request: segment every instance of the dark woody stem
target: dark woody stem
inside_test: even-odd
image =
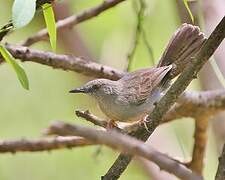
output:
[[[223,18],[203,46],[194,59],[193,63],[188,67],[187,67],[170,88],[162,99],[159,101],[154,109],[147,119],[149,120],[147,126],[150,132],[146,132],[145,127],[140,127],[137,131],[131,134],[141,140],[146,141],[156,128],[161,122],[164,115],[169,110],[193,79],[197,77],[197,74],[203,66],[212,55],[218,47],[225,37],[225,16]],[[119,156],[112,166],[106,174],[102,179],[107,180],[118,179],[130,162],[133,156],[120,154]]]

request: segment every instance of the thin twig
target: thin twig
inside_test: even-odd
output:
[[[153,50],[148,41],[146,32],[145,31],[143,25],[142,27],[142,38],[145,45],[148,51],[149,59],[150,59],[150,63],[154,66],[155,64]]]
[[[97,6],[86,10],[76,15],[70,16],[62,20],[59,20],[56,24],[57,30],[59,31],[60,29],[71,28],[76,25],[80,23],[90,19],[97,16],[103,12],[111,8],[124,1],[126,0],[104,0],[100,5],[97,5]],[[28,38],[23,42],[22,41],[21,45],[26,46],[30,46],[35,43],[39,41],[45,40],[48,36],[48,32],[47,29],[42,29],[42,30]]]
[[[101,119],[98,117],[92,114],[87,110],[86,111],[82,111],[76,110],[75,112],[78,117],[81,117],[90,122],[93,123],[93,124],[101,127],[106,128],[108,123],[105,120]]]
[[[95,125],[105,128],[107,128],[108,123],[107,121],[100,118],[94,115],[87,110],[85,111],[76,110],[75,112],[78,117],[81,117],[90,122],[94,124]],[[118,126],[113,128],[115,129],[113,130],[116,130],[122,133],[127,133],[135,130],[139,127],[140,123],[138,122],[134,122],[136,123],[126,123],[125,125],[119,124],[117,123]]]
[[[142,37],[144,43],[148,51],[149,57],[151,61],[152,65],[154,65],[154,61],[153,52],[151,47],[149,43],[148,44],[147,36],[144,29],[143,25],[144,19],[144,14],[146,7],[146,5],[145,0],[139,0],[137,1],[132,1],[138,3],[139,2],[140,7],[139,10],[136,10],[139,7],[135,7],[138,5],[136,4],[134,4],[135,8],[134,6],[135,11],[137,11],[136,13],[136,17],[137,21],[134,34],[132,40],[133,41],[131,45],[131,47],[127,55],[127,69],[125,69],[129,72],[131,69],[131,68],[134,58],[135,52],[136,54],[137,47],[141,37]]]
[[[127,71],[129,72],[131,69],[131,67],[134,57],[138,44],[139,40],[140,40],[141,30],[142,23],[144,15],[145,5],[145,4],[144,0],[138,0],[137,2],[139,2],[140,6],[139,10],[138,11],[136,16],[137,20],[135,21],[137,21],[134,34],[132,38],[133,43],[132,41],[131,47],[127,55]],[[137,1],[133,1],[135,4],[136,2]],[[138,7],[133,7],[136,8]]]

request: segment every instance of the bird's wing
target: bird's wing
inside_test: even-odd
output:
[[[126,102],[130,104],[139,105],[145,102],[155,88],[160,84],[167,73],[171,70],[172,66],[171,65],[169,66],[165,66],[157,68],[154,68],[142,69],[128,74],[119,80],[120,82],[123,86],[121,94],[121,96],[117,98],[120,98],[124,102]]]

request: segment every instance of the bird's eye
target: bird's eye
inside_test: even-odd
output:
[[[101,87],[100,86],[96,84],[91,87],[95,90],[97,90]]]

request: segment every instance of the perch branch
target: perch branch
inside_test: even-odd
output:
[[[86,111],[82,111],[76,110],[75,113],[78,117],[81,117],[94,124],[95,125],[105,128],[106,128],[107,124],[107,121],[104,120],[99,118],[99,117],[96,116],[92,114],[87,110]]]
[[[81,117],[86,120],[94,124],[95,125],[105,128],[107,128],[108,122],[105,120],[101,119],[98,117],[89,112],[88,110],[84,111],[76,110],[75,112],[78,117]],[[134,122],[136,123],[131,123],[124,125],[118,124],[117,123],[118,127],[114,127],[114,130],[116,130],[122,133],[125,133],[130,132],[136,130],[139,126],[139,122]]]

